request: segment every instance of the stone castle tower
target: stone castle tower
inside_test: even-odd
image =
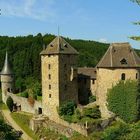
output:
[[[107,94],[108,90],[112,88],[112,86],[114,86],[121,80],[125,81],[126,80],[136,80],[140,79],[140,58],[132,48],[129,43],[112,43],[105,54],[100,61],[96,67],[97,69],[97,88],[96,93],[98,105],[100,106],[102,117],[107,118],[111,115],[107,108]]]
[[[0,74],[1,76],[1,81],[2,95],[2,100],[5,104],[6,102],[7,96],[6,98],[7,92],[12,92],[13,94],[14,90],[14,75],[11,68],[9,63],[8,60],[8,54],[6,51],[6,55],[4,65],[2,70]]]
[[[77,62],[77,58],[78,52],[63,39],[62,37],[58,36],[48,45],[46,49],[41,52],[41,56],[42,80],[42,102],[43,114],[45,114],[50,117],[53,118],[57,116],[57,107],[59,107],[62,103],[67,101],[70,100],[74,101],[77,105],[78,101],[78,95],[77,76],[77,67],[76,69]]]

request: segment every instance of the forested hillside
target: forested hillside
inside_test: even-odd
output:
[[[27,77],[32,77],[37,80],[40,80],[40,55],[39,55],[41,51],[43,48],[43,44],[48,44],[56,37],[53,35],[47,34],[43,36],[39,33],[39,34],[35,36],[31,35],[22,37],[16,37],[0,36],[0,58],[1,62],[0,65],[0,69],[1,71],[4,62],[5,54],[6,50],[7,50],[9,55],[9,59],[12,65],[13,69],[15,73],[16,79],[19,78],[23,79]],[[76,40],[72,40],[68,38],[65,39],[75,48],[79,51],[79,55],[78,66],[86,66],[93,67],[96,65],[107,49],[109,45],[110,44],[105,44],[93,41]]]

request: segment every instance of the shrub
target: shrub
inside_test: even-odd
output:
[[[121,122],[117,122],[116,124],[112,126],[107,128],[107,129],[104,130],[102,137],[103,140],[116,140],[114,139],[119,140],[123,138],[121,137],[126,137],[127,135],[128,133],[129,135],[130,129],[129,125],[126,124]]]
[[[96,106],[92,108],[84,108],[83,113],[83,115],[88,117],[96,119],[101,118],[101,114],[98,106]]]
[[[22,97],[28,98],[29,96],[28,92],[26,91],[20,94]]]
[[[58,112],[60,116],[67,115],[73,115],[74,114],[74,110],[76,106],[74,102],[73,101],[69,101],[64,103],[59,107]]]
[[[10,111],[12,112],[13,108],[13,100],[10,95],[7,99],[6,103]]]
[[[110,90],[109,89],[107,101],[108,101],[108,106],[109,110],[113,112],[125,121],[128,122],[133,122],[137,120],[138,118],[138,105],[137,100],[139,95],[137,87],[137,82],[132,81],[128,81],[124,82],[125,81],[120,81],[117,85]]]

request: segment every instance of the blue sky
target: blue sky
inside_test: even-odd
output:
[[[134,35],[140,35],[140,26],[133,25],[132,22],[140,20],[140,8],[137,4],[133,3],[129,0],[0,0],[0,7],[2,15],[0,17],[0,35],[4,35],[15,36],[32,34],[43,33],[41,34],[49,33],[57,35],[58,31],[58,25],[60,28],[60,35],[74,39],[80,39],[93,40],[105,42],[130,42],[133,47],[140,49],[140,43],[132,40],[127,37]]]

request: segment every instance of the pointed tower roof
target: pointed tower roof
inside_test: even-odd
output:
[[[129,43],[112,43],[105,54],[97,65],[97,67],[102,68],[140,68],[140,58],[133,49],[130,45]]]
[[[47,48],[40,53],[41,55],[52,54],[78,54],[78,52],[67,42],[62,38],[62,37],[58,36],[47,46]]]
[[[12,75],[13,73],[8,60],[8,53],[6,52],[5,60],[3,68],[0,74],[3,75]]]

